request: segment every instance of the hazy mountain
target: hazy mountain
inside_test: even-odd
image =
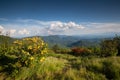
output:
[[[88,47],[95,46],[99,46],[99,43],[106,38],[114,38],[112,36],[98,35],[100,36],[96,35],[85,35],[79,36],[75,35],[73,36],[59,35],[51,35],[47,36],[38,36],[41,37],[47,44],[48,42],[49,47],[51,47],[57,44],[62,47],[73,47],[78,46],[79,47],[83,46]],[[6,36],[0,35],[0,43],[2,43],[5,39],[9,39],[10,43],[11,42],[15,40],[17,39],[15,38],[8,37]],[[30,36],[33,37],[35,36]]]
[[[15,40],[18,40],[16,38],[8,37],[9,36],[0,35],[0,43],[7,42],[7,41],[11,43],[12,42]]]
[[[52,35],[50,36],[41,36],[45,42],[46,42],[50,45],[48,46],[52,46],[56,44],[57,44],[61,46],[67,46],[67,45],[77,41],[79,40],[79,37],[69,36],[61,35],[63,36],[59,35]]]
[[[112,38],[110,37],[106,36],[108,37],[102,36],[88,36],[90,35],[82,36],[73,36],[59,35],[51,35],[49,36],[41,36],[45,42],[49,44],[50,48],[51,47],[56,44],[57,44],[64,47],[64,46],[67,47],[82,46],[88,46],[86,47],[93,46],[99,46],[99,44],[101,41],[102,40],[106,38]]]

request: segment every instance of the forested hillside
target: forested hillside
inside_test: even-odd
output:
[[[103,38],[105,37],[100,37],[92,36],[94,37],[80,36],[72,36],[58,35],[52,35],[50,36],[41,36],[45,42],[49,44],[49,47],[52,47],[57,44],[58,45],[62,47],[73,47],[77,46],[78,47],[83,47],[81,46],[86,47],[92,47],[90,46],[96,47],[94,46],[99,46],[100,42],[105,39],[111,39],[112,37]]]

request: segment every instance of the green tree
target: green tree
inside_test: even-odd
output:
[[[120,56],[120,36],[115,35],[117,36],[114,38],[113,39],[115,43],[115,45],[117,49],[118,52],[117,55]]]
[[[60,48],[58,44],[55,44],[52,48],[52,49],[55,53],[59,53],[60,52]]]
[[[117,56],[115,55],[120,56],[120,37],[116,35],[117,36],[112,39],[105,40],[101,42],[101,56],[105,56],[103,57],[110,56]]]
[[[112,40],[105,40],[101,42],[101,56],[103,57],[112,56],[116,56],[118,53],[118,51],[116,47],[116,41],[115,41],[111,39]]]

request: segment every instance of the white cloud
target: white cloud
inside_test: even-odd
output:
[[[40,35],[75,35],[90,34],[99,34],[109,32],[120,32],[120,23],[88,23],[80,24],[70,21],[70,22],[54,21],[43,21],[39,20],[27,19],[20,19],[18,20],[13,20],[13,22],[11,23],[2,23],[2,27],[0,24],[0,31],[2,31],[4,33],[8,31],[10,32],[12,37],[20,36],[21,37],[29,36]]]
[[[4,27],[0,25],[0,33],[1,35],[4,31]]]
[[[10,34],[15,34],[16,30],[15,29],[11,29],[9,30]]]
[[[9,36],[11,36],[15,35],[16,31],[15,29],[7,29],[0,25],[0,34],[5,35],[8,33],[11,35]]]
[[[116,32],[120,32],[120,23],[89,23],[91,24],[87,24],[87,27],[84,32],[88,33],[89,34],[101,33],[105,33]]]
[[[0,30],[3,30],[4,29],[3,26],[0,25]]]
[[[21,35],[28,35],[29,33],[30,32],[25,29],[21,30],[20,29],[18,33]]]
[[[58,21],[56,22],[52,22],[48,28],[47,27],[48,31],[48,34],[62,34],[63,33],[64,34],[69,31],[74,30],[82,30],[84,27],[85,29],[85,27],[79,24],[77,24],[74,22],[70,22],[66,23]]]
[[[16,34],[20,36],[20,35],[27,34],[24,36],[28,35],[28,34],[33,36],[34,35],[52,35],[50,34],[54,35],[59,34],[57,35],[62,34],[66,34],[66,32],[68,32],[72,30],[74,31],[77,30],[81,30],[85,27],[79,24],[74,23],[76,22],[68,22],[54,21],[44,21],[29,19],[20,19],[18,20],[17,20],[13,23],[5,24],[3,25],[12,29],[16,29]],[[26,30],[23,29],[25,28]]]
[[[62,22],[58,21],[60,22],[51,23],[50,25],[50,29],[58,30],[62,30],[75,29],[82,29],[85,28],[81,25],[77,24],[74,22],[70,22],[66,23]]]

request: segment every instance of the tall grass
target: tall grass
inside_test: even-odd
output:
[[[60,54],[53,54],[52,52],[52,55],[50,55],[46,58],[44,62],[38,64],[37,62],[35,63],[30,67],[21,67],[19,71],[20,72],[12,73],[12,75],[7,75],[7,73],[3,72],[0,73],[0,79],[11,80],[43,80],[119,80],[120,78],[120,57],[116,57],[100,58],[90,58],[84,57],[86,58],[81,57],[77,57],[69,55],[69,58],[68,55]],[[15,74],[15,76],[11,76],[14,74]]]
[[[44,62],[40,63],[36,63],[32,64],[32,66],[28,68],[27,67],[23,67],[18,71],[20,72],[16,73],[14,77],[7,75],[9,77],[5,78],[8,79],[13,80],[11,79],[20,80],[25,80],[25,79],[29,80],[33,79],[34,80],[38,79],[39,80],[52,80],[56,77],[57,73],[61,72],[65,66],[65,65],[67,62],[68,61],[64,59],[60,59],[53,57],[48,57]]]
[[[21,60],[22,57],[24,59],[25,56],[20,57],[19,59],[17,55],[10,55],[12,54],[16,54],[13,52],[11,53],[8,48],[0,46],[0,52],[1,50],[0,57],[0,80],[120,80],[120,57],[107,57],[105,58],[92,56],[80,57],[82,56],[77,57],[69,54],[58,54],[51,52],[53,51],[47,51],[50,53],[45,55],[46,57],[43,62],[42,58],[44,57],[41,58],[40,59],[38,55],[34,55],[31,52],[31,56],[29,57],[21,63],[21,62],[18,61]],[[21,50],[25,47],[24,51],[25,50],[28,51],[25,46],[21,46],[20,49]],[[24,65],[27,62],[25,61],[29,62],[30,60],[30,65],[28,66]],[[10,53],[2,52],[2,50],[6,50]],[[42,54],[40,50],[39,53],[36,52],[36,54],[39,54],[40,52],[42,56]],[[7,45],[6,42],[5,44]],[[14,51],[13,48],[12,50]],[[23,51],[19,52],[20,53]],[[27,53],[26,55],[28,55]],[[23,63],[24,61],[25,63]],[[45,49],[46,51],[46,48]],[[43,52],[43,49],[42,50]]]

